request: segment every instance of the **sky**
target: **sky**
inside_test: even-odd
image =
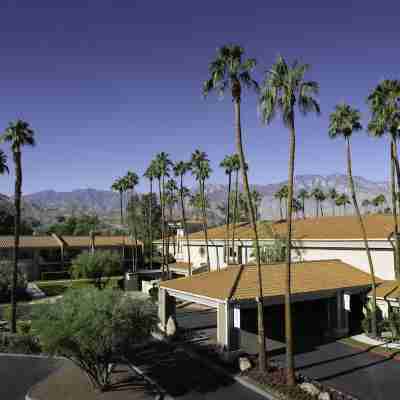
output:
[[[209,62],[215,57],[217,48],[228,43],[241,44],[247,56],[256,58],[258,63],[254,75],[259,82],[280,53],[290,62],[296,59],[313,66],[306,77],[320,83],[321,116],[296,117],[297,135],[296,174],[328,174],[345,172],[345,150],[343,140],[328,138],[329,114],[337,103],[345,101],[362,111],[364,127],[368,121],[367,95],[381,79],[400,79],[399,25],[400,1],[298,1],[272,2],[249,0],[245,2],[228,1],[80,0],[2,0],[0,4],[1,33],[0,38],[0,130],[4,130],[10,121],[20,118],[27,120],[35,131],[37,147],[23,150],[24,194],[50,189],[65,191],[80,188],[108,189],[114,179],[131,169],[141,176],[157,152],[165,151],[175,160],[187,160],[196,148],[208,153],[214,172],[209,182],[224,183],[226,179],[218,163],[227,155],[234,152],[233,107],[229,94],[222,99],[212,95],[203,100],[201,93],[202,82],[207,78]],[[288,151],[288,132],[278,117],[270,126],[262,125],[257,110],[257,99],[255,93],[245,92],[242,101],[242,119],[245,150],[250,169],[250,183],[265,184],[287,179]],[[378,181],[388,179],[389,151],[388,140],[371,138],[363,130],[352,139],[354,174]],[[13,172],[8,176],[0,176],[0,192],[10,194],[13,190]],[[8,153],[11,170],[14,164],[5,144],[0,147]],[[147,182],[142,179],[138,190],[147,190]]]

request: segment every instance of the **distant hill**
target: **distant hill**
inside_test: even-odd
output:
[[[43,191],[24,196],[25,212],[35,218],[42,220],[51,219],[55,216],[69,214],[76,212],[80,213],[85,212],[96,213],[100,215],[110,215],[119,209],[119,197],[118,193],[106,190],[86,189],[79,189],[69,192],[57,192],[53,190]],[[318,175],[299,175],[295,177],[295,186],[297,191],[303,188],[311,192],[316,186],[326,192],[333,187],[339,192],[348,194],[347,177],[342,174],[333,174],[328,176]],[[279,203],[272,195],[283,185],[287,183],[286,181],[264,185],[257,185],[251,186],[260,192],[263,198],[260,211],[263,218],[279,218]],[[389,202],[390,194],[387,182],[375,182],[362,177],[355,177],[355,182],[360,202],[366,198],[371,198],[383,193]],[[226,201],[227,189],[227,184],[207,184],[207,194],[212,211],[209,213],[214,224],[224,221],[217,209],[217,205]],[[306,202],[306,212],[311,216],[315,211],[315,202],[311,199]],[[330,214],[332,206],[328,199],[323,205],[324,213]]]

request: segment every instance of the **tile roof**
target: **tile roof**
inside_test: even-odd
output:
[[[20,248],[60,248],[60,246],[56,239],[51,236],[20,236]],[[14,248],[14,236],[0,236],[0,248]]]
[[[398,299],[400,296],[400,283],[396,281],[392,280],[388,281],[385,281],[376,286],[376,296],[377,298],[388,299]],[[372,297],[372,291],[370,291],[368,295]]]
[[[356,216],[336,216],[338,217],[326,216],[328,217],[298,219],[293,221],[293,237],[298,240],[303,239],[325,239],[329,240],[348,239],[359,239],[362,237],[358,221]],[[374,214],[363,216],[368,238],[373,239],[386,239],[393,232],[393,217],[389,215]],[[260,239],[268,239],[275,235],[285,236],[286,232],[286,221],[281,221],[269,223],[261,220],[258,224],[258,233]],[[254,235],[250,224],[246,223],[236,224],[236,230],[235,237],[239,239],[253,239]],[[226,225],[207,230],[209,239],[219,239],[223,240],[226,236]],[[202,231],[190,235],[189,238],[193,240],[198,239],[202,240],[205,238]],[[230,229],[230,237],[232,234],[232,229]]]
[[[168,289],[173,289],[189,293],[214,299],[225,300],[229,299],[240,300],[254,299],[258,294],[257,267],[252,265],[228,267],[220,271],[215,271],[163,282],[159,286]],[[292,270],[292,294],[309,293],[328,290],[335,290],[370,285],[370,275],[354,267],[339,260],[324,260],[320,261],[309,261],[293,263]],[[285,263],[277,263],[279,264],[263,265],[262,270],[263,297],[282,296],[284,292]]]
[[[128,237],[120,236],[104,236],[96,235],[95,238],[95,247],[104,247],[121,246],[124,244],[127,246],[132,246],[136,242]],[[90,236],[62,236],[62,238],[69,247],[88,247],[91,245]],[[138,241],[138,244],[141,245],[141,241]]]

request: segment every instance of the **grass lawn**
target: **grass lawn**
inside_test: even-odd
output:
[[[80,279],[78,280],[70,280],[48,281],[35,281],[36,285],[48,296],[55,296],[63,294],[67,289],[72,288],[79,288],[94,287],[90,280],[86,279]],[[117,281],[124,277],[120,276],[112,277],[108,283],[108,287],[117,287]]]

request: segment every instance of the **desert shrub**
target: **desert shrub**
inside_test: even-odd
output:
[[[13,274],[13,264],[9,261],[0,261],[0,302],[6,302],[10,301],[12,284]],[[27,280],[25,275],[20,270],[17,277],[17,299],[27,298],[26,292],[27,284]]]
[[[151,331],[156,326],[157,320],[155,308],[150,302],[135,300],[118,290],[106,289],[100,291],[93,288],[82,290],[77,289],[68,291],[57,303],[46,308],[33,316],[32,329],[38,334],[44,350],[49,353],[65,356],[71,360],[85,372],[95,387],[101,390],[109,389],[110,379],[109,365],[118,357],[125,355],[137,345],[148,339]]]
[[[41,348],[38,339],[32,335],[28,334],[16,334],[4,333],[0,335],[0,352],[7,353],[13,353],[34,354],[41,353]]]
[[[150,299],[154,304],[158,302],[159,289],[158,285],[155,283],[153,283],[153,285],[151,289],[149,291]]]
[[[93,253],[89,252],[80,253],[72,262],[71,272],[73,277],[76,279],[86,278],[91,280],[95,287],[102,290],[108,283],[108,281],[111,276],[120,275],[122,272],[121,260],[119,255],[110,251],[97,251]]]

